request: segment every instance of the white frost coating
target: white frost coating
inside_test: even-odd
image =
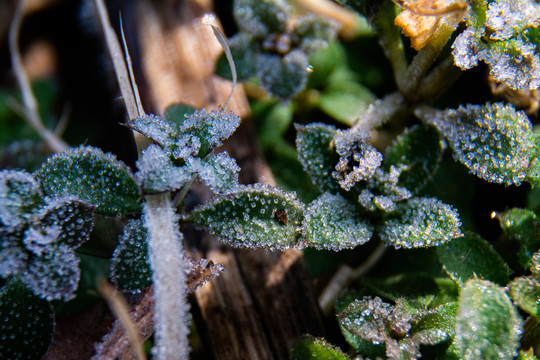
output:
[[[297,94],[305,87],[307,80],[309,62],[307,57],[301,50],[293,50],[283,57],[278,55],[265,53],[258,56],[257,71],[257,76],[259,77],[261,86],[272,96],[285,99],[294,97]]]
[[[496,40],[508,39],[516,32],[522,31],[524,28],[540,26],[540,6],[534,0],[499,0],[490,3],[486,15],[486,24],[491,30],[495,30],[490,36],[491,39]]]
[[[236,0],[234,3],[234,16],[237,24],[245,32],[256,38],[260,38],[265,36],[272,32],[278,31],[282,32],[286,30],[286,25],[292,13],[292,8],[286,0]]]
[[[362,131],[347,130],[349,131],[337,131],[334,139],[337,153],[340,155],[339,163],[335,166],[336,171],[331,175],[338,180],[341,187],[348,191],[358,182],[363,180],[367,180],[373,176],[376,170],[381,164],[383,159],[382,154],[375,149],[369,142],[369,133]]]
[[[12,274],[19,272],[26,264],[28,256],[19,246],[19,229],[11,230],[4,228],[0,228],[0,277],[4,278]]]
[[[157,192],[175,190],[180,188],[191,179],[191,172],[183,167],[177,167],[173,165],[168,155],[157,145],[152,144],[144,150],[140,159],[137,163],[137,167],[139,170],[135,175],[137,183],[145,190]]]
[[[337,251],[361,245],[369,241],[373,232],[373,226],[365,219],[360,216],[354,205],[341,196],[328,193],[324,193],[308,205],[304,215],[305,217],[302,231],[307,241],[307,245],[322,249],[327,249]]]
[[[234,191],[238,185],[238,174],[240,169],[235,160],[228,155],[226,151],[215,155],[211,155],[204,159],[196,158],[187,158],[187,165],[192,173],[197,174],[202,182],[208,186],[214,193],[224,193]]]
[[[57,242],[60,234],[60,230],[59,226],[50,226],[46,228],[41,230],[30,228],[26,230],[23,237],[22,242],[25,248],[30,251],[37,256],[44,256],[44,254],[54,251]]]
[[[155,317],[156,340],[153,352],[156,359],[188,359],[189,353],[188,335],[189,331],[189,306],[186,300],[186,277],[182,245],[182,236],[177,227],[178,218],[173,208],[168,194],[148,195],[143,208],[145,225],[148,230],[148,241],[150,262],[153,274],[152,278],[155,289]]]
[[[452,46],[455,65],[463,69],[469,69],[478,65],[479,60],[485,59],[487,56],[487,49],[479,44],[481,34],[478,33],[481,31],[471,28],[467,28],[457,37]]]
[[[527,175],[530,161],[529,151],[533,145],[531,138],[531,123],[523,112],[515,110],[512,106],[499,103],[489,104],[483,106],[473,105],[461,106],[457,109],[451,109],[436,113],[435,116],[425,113],[421,110],[417,110],[417,115],[438,128],[446,138],[453,151],[454,158],[467,166],[472,173],[487,181],[509,185],[513,184],[520,185]]]
[[[23,171],[4,170],[0,172],[0,224],[10,227],[20,224],[29,208],[39,202],[42,196],[39,185],[33,176]]]

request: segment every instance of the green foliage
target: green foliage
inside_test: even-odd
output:
[[[517,350],[522,329],[522,321],[517,311],[504,289],[486,280],[470,279],[461,290],[456,320],[456,345],[462,358],[466,360],[471,359],[510,359],[517,355]]]
[[[530,261],[534,252],[540,248],[540,239],[538,236],[538,221],[535,213],[529,210],[525,209],[514,208],[503,213],[500,217],[500,224],[507,237],[520,243],[520,249],[518,253],[520,264],[527,270],[530,266]]]
[[[438,258],[444,270],[448,275],[452,279],[462,287],[469,279],[479,279],[488,280],[503,286],[507,284],[509,280],[509,268],[501,257],[486,240],[473,233],[468,233],[463,236],[453,240],[436,248]]]
[[[128,290],[134,290],[141,289],[151,284],[151,271],[148,253],[147,236],[147,230],[145,229],[141,220],[130,220],[124,228],[124,231],[113,254],[111,264],[111,276],[113,281],[118,287]]]
[[[16,278],[12,278],[0,289],[0,357],[4,359],[32,359],[41,358],[45,353],[52,339],[54,327],[54,316],[51,305],[46,301],[41,299],[25,288],[24,284]]]
[[[197,225],[206,227],[210,233],[217,236],[223,241],[236,246],[252,246],[284,249],[297,245],[301,234],[298,230],[301,226],[304,214],[304,205],[297,200],[295,194],[284,192],[278,189],[262,185],[249,185],[239,187],[236,192],[231,193],[224,197],[217,198],[205,205],[194,209],[187,220]]]
[[[291,350],[290,357],[291,360],[345,360],[349,358],[339,349],[326,342],[324,339],[319,338],[315,338],[311,336],[305,336],[296,342]]]
[[[96,212],[106,215],[117,215],[140,211],[139,190],[134,178],[126,165],[119,161],[113,156],[95,148],[82,146],[50,157],[36,174],[39,183],[44,194],[52,197],[75,196],[91,205],[96,206]]]
[[[540,282],[536,278],[530,277],[518,277],[511,281],[509,285],[510,289],[509,294],[515,304],[519,306],[524,311],[537,318],[540,316]]]

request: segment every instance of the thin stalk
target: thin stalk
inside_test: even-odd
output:
[[[320,308],[324,315],[330,315],[333,309],[335,302],[344,289],[354,280],[363,276],[373,268],[383,256],[387,248],[384,243],[380,243],[377,247],[361,265],[354,269],[347,265],[342,265],[334,275],[320,295],[318,300]]]
[[[395,113],[406,108],[406,104],[403,96],[398,92],[387,95],[387,96],[382,99],[370,105],[370,106],[349,131],[353,132],[360,131],[368,131],[392,118]]]
[[[69,146],[52,131],[45,127],[39,113],[38,103],[33,93],[28,76],[25,71],[22,63],[20,51],[18,47],[20,29],[22,23],[23,11],[25,4],[25,0],[20,0],[17,4],[10,28],[9,33],[9,47],[13,71],[19,86],[21,90],[24,107],[20,107],[19,111],[29,124],[39,135],[46,143],[49,148],[55,152],[61,152],[67,150]]]
[[[457,67],[454,64],[454,60],[452,56],[448,56],[435,67],[421,82],[419,86],[419,98],[425,102],[431,102],[434,100],[454,83],[460,77],[463,72]]]

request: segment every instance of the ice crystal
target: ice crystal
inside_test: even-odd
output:
[[[148,251],[147,239],[148,233],[141,220],[130,220],[126,225],[112,256],[111,265],[111,276],[113,283],[123,289],[134,290],[143,288],[147,286],[151,283],[151,272]]]
[[[168,155],[157,145],[152,144],[144,150],[140,159],[137,163],[138,171],[135,175],[137,182],[142,189],[146,193],[160,192],[176,190],[180,188],[191,179],[192,174],[187,167],[175,166]]]
[[[235,246],[264,247],[282,249],[289,248],[297,245],[300,234],[301,223],[303,219],[304,207],[302,203],[297,200],[295,193],[288,193],[276,188],[264,185],[256,184],[255,185],[239,186],[236,191],[225,196],[217,198],[209,203],[195,209],[187,219],[200,226],[204,226],[212,234],[218,236],[224,241]]]
[[[234,0],[234,15],[236,22],[243,32],[250,34],[256,38],[263,38],[272,33],[282,33],[286,30],[287,22],[290,18],[292,14],[292,9],[286,0]]]
[[[166,120],[163,116],[152,114],[144,115],[131,120],[127,124],[129,127],[138,132],[151,139],[162,147],[167,148],[174,146],[174,139],[180,136],[177,124]]]
[[[530,269],[532,273],[536,278],[538,280],[540,280],[540,251],[535,253],[534,253],[531,259],[531,265]]]
[[[40,190],[39,185],[33,176],[23,171],[3,170],[0,173],[0,225],[11,227],[19,225],[25,217],[29,217],[34,210],[42,203],[41,199],[43,196]]]
[[[222,152],[215,155],[212,154],[203,159],[195,158],[188,159],[187,166],[192,173],[197,174],[201,181],[207,185],[213,192],[220,193],[233,192],[238,185],[238,173],[240,169],[235,160],[229,156],[226,152]]]
[[[91,205],[96,206],[96,212],[106,215],[119,215],[140,210],[139,197],[139,189],[131,172],[124,163],[116,159],[113,155],[104,153],[97,148],[82,146],[77,148],[70,149],[62,153],[58,153],[49,158],[42,166],[36,175],[43,191],[47,196],[56,197],[75,196]]]
[[[461,223],[458,217],[456,210],[436,199],[432,198],[413,198],[405,202],[398,204],[395,213],[389,216],[379,229],[379,235],[381,239],[391,244],[397,248],[403,247],[410,248],[437,246],[461,235],[460,228]]]
[[[21,228],[8,228],[0,226],[0,277],[4,278],[10,275],[15,274],[24,268],[28,259],[28,254],[22,250],[20,243],[22,236],[22,232]]]
[[[355,184],[363,180],[367,180],[373,176],[376,170],[382,163],[382,154],[375,149],[369,142],[369,133],[352,129],[345,131],[337,131],[334,138],[336,150],[340,157],[332,176],[338,180],[341,187],[346,190],[350,190]]]
[[[47,300],[59,300],[57,299],[69,300],[75,297],[75,291],[77,288],[80,276],[79,259],[71,248],[65,245],[60,245],[53,248],[49,246],[38,247],[49,240],[36,238],[31,238],[26,240],[26,245],[34,241],[31,248],[34,253],[41,251],[38,256],[32,259],[28,264],[26,270],[20,273],[21,281],[31,290],[37,295]],[[36,235],[34,231],[29,237]]]
[[[516,309],[503,288],[484,280],[470,279],[460,291],[459,305],[456,318],[456,332],[455,345],[459,350],[459,354],[464,360],[481,359],[510,359],[516,356],[522,329],[522,321]]]
[[[39,257],[43,257],[44,255],[53,251],[55,246],[58,242],[58,239],[61,231],[59,227],[52,225],[54,226],[49,226],[42,229],[29,228],[29,229],[25,231],[24,236],[22,240],[24,247],[35,255]]]
[[[534,32],[540,23],[540,6],[533,0],[514,1],[510,0],[491,1],[485,14],[476,14],[472,11],[468,20],[469,27],[457,37],[453,45],[453,53],[456,65],[464,69],[468,69],[477,65],[480,59],[490,65],[490,72],[494,79],[507,85],[514,90],[527,89],[534,90],[540,86],[540,58],[535,41],[529,38],[530,32]],[[485,19],[485,24],[481,24],[482,20]]]
[[[257,75],[260,80],[260,85],[272,96],[279,98],[286,99],[291,98],[298,94],[305,86],[307,82],[308,66],[309,65],[307,56],[301,50],[294,50],[282,57],[280,55],[268,54],[260,54],[257,66]]]
[[[317,185],[322,191],[337,192],[340,187],[336,180],[329,176],[335,169],[334,168],[340,158],[332,145],[336,129],[331,126],[319,123],[313,123],[306,126],[296,125],[297,134],[296,145],[299,160],[303,167],[305,172],[311,177],[313,183]]]
[[[461,106],[457,109],[451,109],[439,112],[434,116],[417,111],[418,115],[437,127],[446,138],[453,151],[454,158],[464,164],[473,174],[487,181],[509,185],[513,184],[520,185],[527,175],[530,161],[530,152],[533,147],[531,125],[527,117],[523,112],[515,110],[512,106],[499,103],[489,104],[483,106],[473,105]]]
[[[328,46],[328,42],[335,38],[340,25],[332,20],[319,17],[313,14],[310,14],[305,16],[300,17],[295,21],[291,36],[291,39],[295,47],[302,49],[308,56]]]
[[[402,171],[408,167],[404,165],[397,166],[391,165],[388,172],[386,172],[381,168],[376,169],[374,175],[367,181],[367,185],[371,192],[374,192],[372,198],[369,199],[371,202],[371,206],[366,203],[367,199],[366,197],[367,193],[363,190],[359,198],[359,202],[367,209],[374,210],[373,206],[383,211],[388,212],[394,211],[396,209],[395,204],[411,198],[414,194],[406,188],[398,185]]]
[[[303,229],[303,234],[306,241],[306,245],[326,249],[337,251],[363,244],[370,239],[373,231],[372,225],[360,215],[354,205],[341,196],[325,193],[309,204],[306,210]]]
[[[54,328],[54,313],[51,304],[44,300],[37,297],[22,284],[20,280],[15,277],[8,281],[0,290],[0,358],[5,359],[39,359],[44,355],[52,339]]]
[[[376,344],[380,343],[384,343],[388,336],[386,326],[386,322],[393,309],[392,305],[385,303],[378,297],[372,298],[366,297],[361,300],[356,300],[352,303],[339,315],[341,325],[350,332],[357,336],[370,341]]]

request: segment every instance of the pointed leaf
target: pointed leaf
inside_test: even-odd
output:
[[[79,259],[71,248],[65,245],[60,245],[50,249],[45,243],[42,252],[30,260],[25,271],[20,274],[21,280],[27,288],[40,297],[47,300],[69,300],[75,297],[75,291],[77,288],[80,276]],[[40,240],[33,237],[37,233],[30,233],[28,230],[25,238],[26,242],[36,242]],[[36,244],[33,249],[39,249]]]
[[[141,220],[129,220],[125,227],[124,231],[114,252],[111,263],[111,276],[114,284],[122,289],[133,290],[141,289],[151,284],[152,276],[149,260],[147,240],[147,231]]]
[[[460,354],[464,360],[481,359],[511,359],[516,356],[519,345],[519,339],[522,332],[522,321],[516,309],[502,287],[485,280],[472,279],[467,282],[461,290],[456,321],[456,335],[455,342]]]
[[[512,280],[509,285],[510,289],[509,293],[514,303],[520,307],[524,311],[537,318],[540,316],[540,283],[535,277],[519,277]]]
[[[460,229],[461,223],[458,217],[457,211],[450,206],[434,198],[412,198],[406,202],[398,204],[395,213],[387,217],[386,221],[379,226],[379,235],[381,239],[391,244],[395,247],[414,248],[434,246],[438,246],[452,239],[461,235]]]
[[[432,126],[414,126],[398,137],[388,149],[384,158],[384,170],[389,171],[392,165],[401,169],[398,182],[397,184],[406,188],[415,193],[422,189],[431,178],[435,172],[441,160],[444,147],[438,132]]]
[[[104,153],[99,149],[81,146],[52,156],[41,168],[37,173],[37,177],[43,191],[46,195],[54,197],[63,197],[71,195],[75,196],[89,204],[96,206],[96,212],[106,215],[118,215],[140,211],[139,190],[134,178],[125,164],[116,159],[113,155]]]
[[[304,335],[301,339],[297,340],[291,350],[290,357],[291,360],[347,360],[348,358],[340,349],[327,342],[322,338],[315,338],[309,335]]]
[[[433,311],[422,316],[420,320],[411,328],[410,335],[421,344],[426,345],[435,345],[444,342],[451,341],[455,334],[453,321],[446,316],[435,311]]]
[[[515,110],[512,106],[499,103],[489,104],[483,106],[473,105],[461,106],[457,109],[450,109],[433,114],[420,111],[416,113],[427,122],[437,127],[446,138],[453,151],[454,158],[462,163],[475,175],[487,181],[509,185],[513,184],[520,185],[527,175],[530,164],[530,150],[533,146],[530,120],[523,112]]]
[[[39,185],[33,176],[23,171],[3,170],[0,173],[0,226],[17,226],[19,224],[42,204],[42,194]]]
[[[292,15],[292,9],[286,0],[236,0],[233,4],[234,17],[237,24],[243,32],[249,34],[255,38],[264,38],[271,33],[283,33],[286,29],[287,23]]]
[[[485,239],[473,233],[466,234],[436,248],[436,253],[444,271],[457,283],[462,286],[470,279],[478,278],[491,281],[502,286],[506,285],[509,281],[509,271],[508,267],[502,258]]]
[[[304,207],[302,203],[297,200],[294,193],[286,193],[277,188],[273,188],[265,185],[255,184],[257,185],[240,186],[236,192],[228,194],[224,197],[217,198],[204,206],[200,206],[193,211],[187,219],[197,225],[205,227],[212,234],[218,236],[222,240],[235,246],[264,247],[283,249],[293,247],[297,245],[300,234],[299,230],[303,219]]]
[[[500,221],[501,227],[507,236],[511,239],[519,242],[521,246],[518,254],[520,263],[525,269],[529,268],[532,255],[540,248],[540,239],[538,235],[538,227],[539,223],[535,213],[529,210],[525,209],[514,208],[503,213],[500,217]]]
[[[4,285],[0,291],[0,358],[5,359],[40,359],[45,353],[52,339],[54,327],[54,315],[52,307],[48,302],[36,296],[30,291],[24,287],[20,280],[14,278]]]
[[[363,244],[370,239],[373,231],[373,226],[364,218],[360,215],[354,205],[341,196],[325,193],[308,205],[305,213],[305,217],[303,229],[303,234],[307,245],[322,249],[327,249],[337,251]]]
[[[176,190],[181,188],[186,183],[191,180],[192,172],[185,166],[175,166],[168,155],[157,145],[152,144],[144,150],[140,159],[137,163],[138,171],[135,175],[137,182],[145,194],[157,193]]]
[[[258,56],[257,69],[257,75],[260,81],[260,85],[268,92],[270,96],[281,99],[289,99],[294,97],[304,89],[307,82],[308,74],[308,68],[309,64],[307,56],[299,50],[293,50],[284,56],[264,53]]]
[[[69,196],[65,198],[54,199],[47,203],[47,205],[41,209],[37,216],[39,218],[38,227],[44,230],[47,228],[55,226],[59,228],[60,232],[57,238],[57,244],[63,244],[75,249],[88,240],[93,227],[94,221],[93,222],[94,209],[90,206],[74,197]]]
[[[227,193],[235,190],[238,185],[238,174],[240,169],[235,160],[229,156],[227,152],[223,152],[216,154],[211,154],[203,159],[196,158],[192,158],[187,161],[187,168],[193,173],[198,175],[199,179],[209,187],[214,193]]]
[[[296,145],[298,152],[298,157],[305,171],[309,174],[313,181],[322,191],[337,192],[340,188],[336,180],[331,175],[335,167],[339,160],[339,156],[336,152],[332,144],[336,129],[330,126],[322,124],[315,123],[305,126],[296,125],[297,133]]]

